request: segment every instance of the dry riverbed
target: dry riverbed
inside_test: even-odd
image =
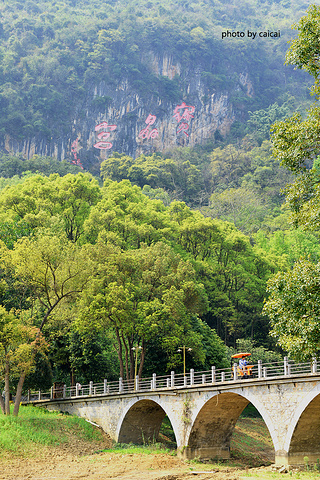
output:
[[[26,459],[8,459],[2,460],[0,479],[5,480],[99,480],[115,479],[120,480],[188,480],[194,479],[203,480],[207,479],[222,480],[239,480],[249,472],[244,469],[240,470],[233,467],[217,466],[188,463],[167,454],[127,454],[123,455],[105,452],[82,455],[78,455],[56,448],[40,458]]]

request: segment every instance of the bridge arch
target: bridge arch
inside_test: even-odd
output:
[[[292,421],[289,425],[284,445],[283,459],[283,463],[296,464],[304,464],[304,457],[308,456],[309,462],[313,463],[320,459],[320,389],[318,384],[314,389],[305,396],[298,406],[294,414]],[[278,452],[280,457],[282,452]]]
[[[276,439],[274,434],[272,421],[268,413],[260,402],[252,395],[243,395],[238,392],[229,391],[229,392],[215,394],[202,405],[200,405],[195,413],[194,419],[183,455],[188,458],[192,458],[199,457],[203,459],[220,458],[230,458],[230,442],[236,423],[245,407],[251,402],[259,412],[266,424],[273,442],[275,444]]]
[[[176,436],[176,430],[170,417],[171,417],[170,412],[166,411],[165,406],[162,405],[154,399],[144,398],[142,399],[134,400],[127,405],[118,422],[117,437],[119,443],[129,443],[142,444],[158,440],[161,425],[166,415],[168,416],[175,434]]]

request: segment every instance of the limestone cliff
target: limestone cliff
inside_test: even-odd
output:
[[[208,87],[203,77],[203,67],[198,65],[185,68],[170,55],[157,56],[152,51],[144,54],[142,60],[154,75],[179,80],[180,96],[174,99],[160,98],[157,94],[139,95],[127,78],[116,86],[102,81],[88,89],[85,103],[79,106],[70,122],[68,131],[64,131],[51,138],[32,138],[20,141],[6,135],[4,147],[8,153],[20,153],[29,158],[34,154],[47,155],[80,163],[86,167],[99,163],[115,151],[136,157],[143,153],[148,154],[158,151],[164,151],[175,146],[193,146],[213,137],[217,130],[223,135],[227,133],[235,119],[241,120],[241,112],[235,110],[229,96],[238,90],[250,98],[254,94],[253,87],[247,72],[233,72],[234,84],[233,93],[222,88]],[[100,108],[103,101],[107,102],[105,108]]]

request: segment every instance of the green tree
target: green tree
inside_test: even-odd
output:
[[[319,320],[318,315],[319,263],[314,264],[310,260],[301,259],[293,266],[292,271],[285,273],[279,273],[269,280],[268,291],[270,295],[264,309],[271,319],[272,333],[278,340],[279,344],[294,357],[300,359],[309,359],[319,351]],[[297,175],[296,181],[288,186],[286,192],[287,203],[291,209],[293,224],[307,230],[318,230],[320,206],[319,199],[319,147],[320,127],[318,97],[315,104],[309,109],[307,118],[303,120],[301,115],[295,114],[288,120],[276,123],[273,130],[274,155],[285,167]],[[305,70],[313,76],[315,80],[313,91],[317,98],[319,94],[319,61],[318,57],[320,22],[320,6],[311,6],[305,16],[297,23],[298,36],[292,43],[287,55],[287,62]]]
[[[206,309],[206,296],[202,285],[196,281],[195,273],[190,263],[185,261],[168,246],[160,242],[148,247],[142,245],[140,249],[122,251],[118,248],[96,244],[98,257],[100,261],[96,268],[97,275],[90,282],[81,301],[79,330],[85,330],[94,326],[101,329],[110,328],[114,331],[115,335],[120,366],[120,376],[132,379],[134,375],[134,357],[132,348],[138,343],[142,348],[139,371],[141,377],[147,345],[150,340],[157,338],[165,350],[172,351],[176,348],[184,334],[190,329],[190,316]]]
[[[91,206],[97,203],[101,195],[99,186],[97,182],[90,174],[79,173],[76,175],[68,174],[61,178],[58,174],[53,174],[48,177],[37,175],[25,179],[25,181],[14,186],[8,187],[1,192],[0,201],[0,206],[4,215],[14,221],[18,218],[33,229],[40,227],[51,227],[60,223],[63,227],[69,240],[75,242],[79,239],[83,232],[83,223],[89,214]]]
[[[11,312],[9,312],[2,306],[0,306],[0,351],[1,365],[3,372],[5,389],[5,404],[1,395],[0,397],[0,404],[3,411],[6,415],[10,415],[10,380],[13,376],[17,376],[19,380],[16,391],[16,396],[13,414],[18,415],[21,398],[23,383],[26,375],[33,371],[36,359],[36,355],[45,351],[46,345],[38,329],[32,325],[30,321],[25,322],[20,319]]]
[[[285,167],[297,176],[295,182],[289,185],[286,190],[286,196],[287,202],[292,212],[292,221],[295,226],[299,225],[306,229],[318,229],[319,195],[319,162],[318,158],[320,143],[320,133],[319,80],[320,66],[318,58],[320,23],[320,6],[312,5],[308,10],[306,15],[302,17],[296,26],[298,30],[298,37],[292,42],[286,57],[286,62],[306,71],[314,77],[315,81],[312,92],[316,97],[316,101],[307,112],[307,117],[303,119],[302,114],[296,113],[285,121],[277,122],[273,127],[272,141],[274,146],[273,153],[276,159]]]
[[[29,238],[23,238],[16,242],[13,250],[3,250],[3,260],[6,267],[13,271],[16,278],[16,282],[29,290],[35,307],[37,306],[41,313],[40,330],[44,327],[54,309],[63,302],[76,297],[80,294],[88,281],[92,272],[92,266],[85,247],[79,247],[71,242],[62,235],[42,234],[38,233],[37,237]]]
[[[38,235],[31,238],[25,237],[16,242],[12,251],[2,245],[2,268],[10,272],[22,294],[28,292],[39,334],[36,338],[41,338],[42,331],[53,317],[56,310],[62,308],[64,303],[74,301],[79,296],[89,279],[92,272],[92,264],[85,247],[80,247],[69,240],[64,235],[58,236],[38,231]],[[29,363],[20,361],[20,377],[17,390],[17,399],[21,398],[21,394],[25,378],[29,371]],[[17,415],[20,400],[19,399],[15,411]]]
[[[188,203],[192,203],[202,187],[203,183],[200,170],[188,160],[175,159],[165,158],[159,154],[150,156],[140,155],[135,161],[130,157],[116,153],[101,163],[101,174],[104,179],[109,178],[112,180],[120,181],[124,179],[128,179],[134,184],[142,188],[146,186],[153,188],[162,188],[169,192],[172,198],[182,199]]]
[[[320,263],[315,264],[307,260],[300,260],[294,266],[292,270],[286,273],[280,272],[269,280],[268,285],[268,289],[269,297],[265,304],[264,311],[269,316],[272,328],[271,335],[277,338],[278,344],[295,359],[300,360],[308,360],[319,353],[320,347],[320,305],[319,301],[320,281]]]
[[[261,314],[265,292],[266,281],[276,268],[276,264],[262,252],[252,247],[248,238],[236,229],[232,224],[202,216],[199,212],[193,212],[181,203],[175,202],[168,208],[172,216],[179,224],[176,228],[176,240],[187,253],[193,258],[199,280],[204,284],[208,295],[210,307],[205,319],[210,326],[215,328],[220,336],[228,343],[238,337],[260,335],[262,339],[266,336],[267,330],[266,320]]]
[[[252,233],[258,229],[268,212],[268,208],[254,191],[241,187],[236,189],[230,189],[226,190],[221,193],[214,193],[210,198],[210,205],[208,211],[215,218],[219,218],[226,221],[233,222],[235,226],[246,233]]]

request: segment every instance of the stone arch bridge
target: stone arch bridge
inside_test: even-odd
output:
[[[236,423],[243,409],[250,403],[259,411],[269,431],[275,450],[275,462],[279,465],[295,465],[304,463],[304,457],[308,456],[310,464],[320,458],[320,369],[315,358],[311,364],[294,364],[285,358],[283,363],[263,365],[260,361],[254,368],[255,376],[244,379],[238,378],[236,365],[230,372],[216,370],[213,366],[211,371],[196,373],[192,370],[185,376],[172,374],[168,377],[158,377],[154,374],[151,379],[137,379],[128,383],[121,380],[109,383],[105,380],[102,384],[93,384],[53,390],[47,395],[39,393],[37,399],[29,398],[29,402],[44,407],[77,415],[97,424],[117,442],[124,443],[142,443],[150,440],[157,439],[162,421],[167,414],[175,434],[179,454],[187,458],[199,457],[203,459],[216,458],[228,458],[230,454],[230,440]]]

